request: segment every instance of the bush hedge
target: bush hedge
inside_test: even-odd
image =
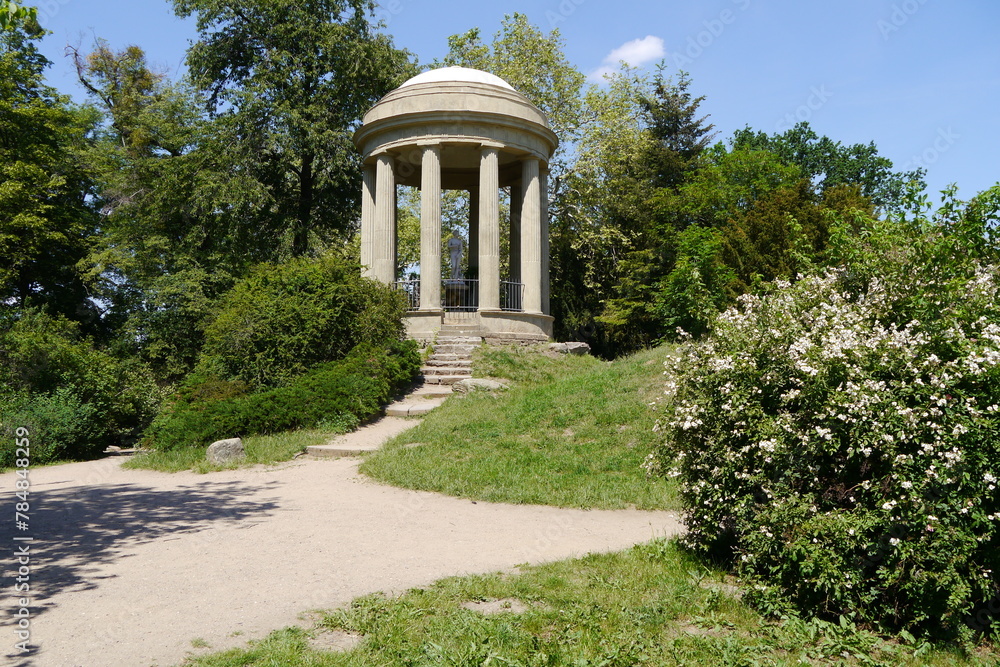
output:
[[[218,439],[273,433],[302,428],[311,428],[329,421],[348,429],[377,415],[388,401],[413,381],[419,371],[421,360],[417,344],[412,341],[397,341],[386,347],[377,347],[366,343],[358,346],[343,360],[321,364],[282,387],[251,393],[246,383],[209,377],[192,377],[187,381],[173,401],[156,419],[146,433],[145,444],[159,450],[167,450],[188,446],[205,446]]]
[[[228,380],[245,382],[254,391],[286,384],[319,364],[342,359],[359,344],[379,345],[403,338],[404,298],[388,286],[361,276],[360,266],[335,255],[328,255],[318,259],[302,258],[278,265],[266,264],[258,266],[223,297],[217,317],[208,327],[199,365],[202,372]]]
[[[996,236],[1000,188],[966,205],[948,204],[934,219],[868,221],[865,234],[841,241],[847,267],[792,284],[780,283],[764,297],[748,296],[716,322],[713,336],[691,345],[674,366],[661,426],[668,436],[649,466],[680,477],[689,531],[685,541],[697,551],[727,559],[754,584],[749,598],[768,611],[787,611],[789,603],[803,613],[833,619],[842,616],[887,630],[944,638],[966,638],[994,631],[1000,606],[1000,298]]]
[[[42,464],[61,459],[87,459],[99,455],[108,445],[131,445],[149,424],[158,407],[161,396],[147,368],[135,361],[123,361],[96,348],[90,340],[80,334],[76,323],[35,310],[11,313],[0,326],[0,437],[0,466],[12,466],[15,452],[13,433],[20,426],[32,432],[32,463]]]

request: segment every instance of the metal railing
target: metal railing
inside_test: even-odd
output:
[[[402,292],[406,296],[407,302],[407,307],[409,311],[419,310],[420,306],[420,279],[415,280],[401,281],[394,282],[394,286],[396,290]]]
[[[443,310],[448,311],[464,311],[469,312],[478,310],[479,300],[479,279],[452,279],[442,281],[442,292]]]
[[[500,309],[506,311],[519,312],[523,311],[523,304],[524,284],[520,282],[500,281]]]
[[[454,312],[476,312],[479,306],[479,279],[453,279],[442,281],[442,306],[445,311]],[[523,312],[524,284],[519,282],[500,281],[500,304],[501,310],[513,312]],[[395,281],[394,288],[405,295],[409,312],[419,310],[421,305],[421,280]]]

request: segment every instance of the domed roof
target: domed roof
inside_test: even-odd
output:
[[[435,69],[422,73],[401,84],[400,89],[413,85],[429,83],[464,82],[487,84],[501,87],[511,90],[515,90],[512,86],[499,77],[484,71],[463,67],[454,66]]]

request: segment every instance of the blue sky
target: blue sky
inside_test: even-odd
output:
[[[596,75],[620,56],[651,68],[659,59],[691,73],[694,93],[706,96],[703,106],[723,139],[745,125],[771,133],[788,128],[797,119],[808,120],[818,132],[845,143],[872,142],[899,167],[926,166],[932,193],[956,182],[965,198],[1000,182],[1000,48],[995,35],[1000,28],[1000,3],[995,0],[712,0],[701,2],[638,0],[527,0],[492,3],[445,0],[382,0],[380,12],[397,46],[411,50],[424,65],[446,54],[448,36],[479,26],[489,39],[507,13],[521,12],[542,29],[560,28],[569,59],[585,73]],[[67,42],[89,48],[95,36],[107,39],[115,49],[137,43],[161,70],[174,75],[183,71],[184,52],[195,35],[193,23],[175,18],[167,0],[37,0],[44,25],[52,31],[43,48],[55,65],[50,71],[50,83],[82,100],[70,62],[61,55]]]

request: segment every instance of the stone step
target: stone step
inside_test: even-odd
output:
[[[478,336],[472,336],[450,335],[446,336],[442,335],[438,335],[436,339],[436,344],[456,344],[479,345],[482,343],[482,338]]]
[[[430,385],[428,386],[421,386],[421,388],[406,396],[402,401],[421,400],[429,400],[441,398],[446,398],[454,394],[452,388],[439,385]]]
[[[471,355],[473,352],[476,346],[470,345],[449,345],[438,345],[434,347],[435,354],[452,354]]]
[[[441,405],[446,399],[445,397],[425,400],[412,400],[410,396],[408,399],[401,401],[390,406],[386,410],[386,415],[392,417],[408,417],[425,415]]]
[[[432,356],[425,361],[425,366],[430,367],[468,367],[469,363],[469,358],[462,359],[460,358],[452,359],[438,359]]]
[[[426,382],[428,378],[432,376],[453,375],[460,375],[468,377],[471,377],[471,366],[463,366],[459,367],[424,367],[420,370],[424,376]]]
[[[453,385],[464,379],[468,379],[469,375],[429,375],[424,378],[425,384]]]
[[[450,353],[438,353],[436,352],[427,358],[428,361],[432,360],[441,361],[455,361],[471,359],[471,355],[462,355]]]

